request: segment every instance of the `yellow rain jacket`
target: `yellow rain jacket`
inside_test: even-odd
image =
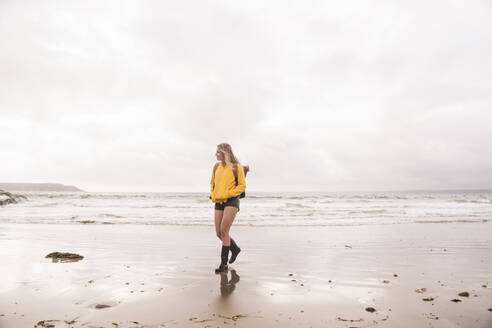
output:
[[[214,203],[219,203],[221,204],[227,201],[227,199],[241,195],[245,191],[246,187],[244,172],[242,167],[238,162],[237,167],[238,171],[237,173],[238,183],[236,187],[234,172],[233,172],[232,168],[222,165],[222,163],[218,163],[217,167],[214,174],[212,174],[210,185],[211,185],[210,198]]]

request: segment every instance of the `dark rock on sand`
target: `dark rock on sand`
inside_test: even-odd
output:
[[[469,297],[469,293],[465,291],[466,292],[462,292],[458,294],[459,296],[464,297]]]
[[[41,320],[43,321],[39,321],[34,327],[52,328],[56,327],[55,326],[54,322],[58,322],[61,320]]]
[[[457,303],[462,301],[459,299],[452,299],[451,301]]]
[[[339,317],[337,319],[338,321],[349,322],[362,322],[363,320],[362,318],[358,319],[346,319]]]
[[[94,307],[97,309],[102,309],[106,308],[111,307],[110,305],[102,304],[98,304]]]
[[[95,220],[80,220],[76,222],[79,222],[77,223],[88,224],[92,224],[96,222]]]
[[[365,309],[367,312],[371,312],[372,313],[376,311],[376,309],[372,307],[368,307]]]
[[[55,262],[61,261],[62,262],[74,262],[82,260],[84,257],[78,254],[70,253],[53,252],[45,256],[45,258],[52,258],[52,261]]]

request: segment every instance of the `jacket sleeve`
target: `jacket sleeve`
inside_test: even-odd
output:
[[[210,183],[210,195],[214,189],[215,179],[215,173],[217,164],[215,164],[213,169]]]
[[[229,197],[234,197],[238,196],[246,190],[246,186],[245,179],[244,171],[241,165],[239,163],[238,165],[238,170],[237,174],[238,178],[238,184],[233,189],[229,190]]]

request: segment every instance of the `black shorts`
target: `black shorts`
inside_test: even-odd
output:
[[[226,202],[221,204],[219,203],[215,203],[215,210],[224,210],[225,207],[229,206],[236,207],[238,210],[239,212],[239,207],[240,203],[239,196],[236,197],[228,198]]]

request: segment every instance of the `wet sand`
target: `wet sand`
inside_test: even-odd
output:
[[[0,328],[33,327],[42,320],[60,320],[46,321],[36,327],[193,327],[456,327],[492,328],[492,248],[492,222],[478,223],[373,225],[344,227],[233,227],[232,234],[243,250],[227,274],[216,275],[212,272],[219,262],[220,245],[212,227],[129,225],[62,225],[22,224],[0,225],[0,256],[2,263],[0,286]],[[83,260],[71,263],[54,263],[43,256],[56,251],[77,253],[84,256]],[[459,292],[469,291],[469,297],[459,297]],[[96,310],[98,304],[111,306]],[[365,311],[372,306],[376,311],[372,313]]]

